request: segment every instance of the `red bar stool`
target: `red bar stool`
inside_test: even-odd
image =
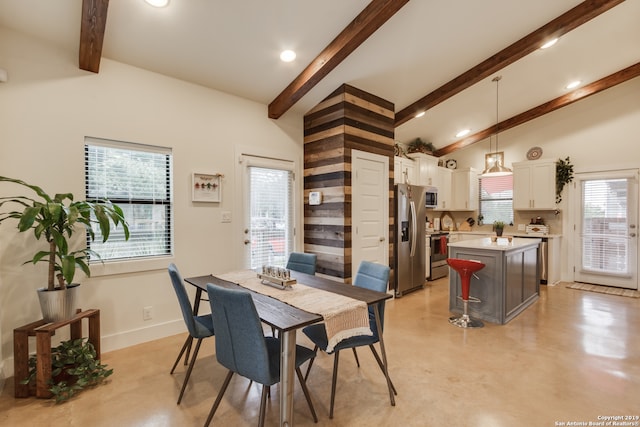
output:
[[[478,261],[455,258],[448,258],[447,261],[448,265],[458,273],[461,280],[461,284],[463,307],[463,314],[458,317],[454,316],[449,318],[449,322],[454,325],[463,328],[475,328],[484,326],[483,322],[477,319],[472,319],[468,314],[468,302],[480,302],[480,300],[469,296],[471,276],[476,272],[484,268],[485,264]]]

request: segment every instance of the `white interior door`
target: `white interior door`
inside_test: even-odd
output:
[[[295,229],[294,212],[294,162],[242,155],[244,200],[244,225],[242,234],[244,253],[244,267],[254,269],[264,265],[285,266],[289,253],[293,250]]]
[[[388,265],[388,257],[389,247],[388,243],[389,215],[389,161],[387,157],[352,149],[352,277],[355,277],[360,262],[364,260]]]
[[[574,271],[574,281],[634,289],[638,289],[637,267],[638,263],[638,169],[612,172],[576,174],[576,185],[575,212],[578,212],[575,228],[575,249],[576,257]]]

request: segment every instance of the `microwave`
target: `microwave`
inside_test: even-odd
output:
[[[425,188],[425,207],[433,209],[438,207],[437,206],[438,200],[437,195],[438,197],[438,192],[436,187],[430,187],[430,186]]]

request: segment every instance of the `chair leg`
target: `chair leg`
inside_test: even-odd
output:
[[[334,355],[334,361],[332,381],[331,391],[330,408],[330,419],[333,419],[333,413],[335,397],[336,384],[337,380],[338,365],[339,361],[339,351],[336,351]]]
[[[170,372],[170,374],[174,374],[173,373],[182,356],[187,348],[187,346],[190,346],[191,341],[192,343],[193,338],[190,334],[185,341],[177,358]],[[185,357],[185,363],[186,365],[186,360],[188,357],[188,355],[186,359]]]
[[[233,375],[233,371],[229,370],[229,371],[220,390],[216,399],[211,409],[207,419],[203,427],[208,427],[211,422],[214,415],[228,386]]]
[[[314,357],[310,359],[309,362],[306,373],[305,372],[304,380],[306,381],[310,372],[310,370],[315,359],[315,357]],[[314,353],[317,351],[318,347],[319,346],[314,346]]]
[[[263,385],[262,387],[261,400],[259,416],[259,427],[264,427],[266,408],[266,401],[269,388],[268,386]]]
[[[359,369],[360,366],[359,361],[356,349],[355,347],[352,347],[352,349],[357,365]]]
[[[385,374],[385,370],[382,361],[377,352],[372,344],[368,347],[370,347],[375,358],[380,368],[385,375],[388,375],[388,369],[386,374]],[[394,394],[397,395],[397,392],[389,376],[389,382],[393,391]]]
[[[299,368],[296,368],[296,372],[304,394],[311,412],[313,418],[315,423],[319,422],[313,405],[313,404],[311,400],[310,394],[306,385],[306,383]]]
[[[193,368],[202,342],[203,338],[199,338],[197,341],[191,360],[188,367],[178,400],[176,404],[180,404],[185,390]]]

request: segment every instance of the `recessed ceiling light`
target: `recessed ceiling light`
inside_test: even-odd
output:
[[[422,111],[418,113],[413,117],[418,118],[423,117],[426,113],[425,111]]]
[[[145,0],[146,3],[154,7],[160,8],[163,7],[167,6],[169,4],[169,0]]]
[[[566,85],[565,89],[573,89],[577,87],[581,84],[581,82],[580,80],[576,80]]]
[[[290,50],[283,50],[280,55],[280,59],[284,62],[291,62],[296,58],[296,54],[294,51]]]
[[[456,138],[464,137],[470,133],[470,129],[463,129],[456,134]]]
[[[546,49],[556,44],[558,40],[558,38],[554,38],[544,43],[540,48],[542,49]]]

